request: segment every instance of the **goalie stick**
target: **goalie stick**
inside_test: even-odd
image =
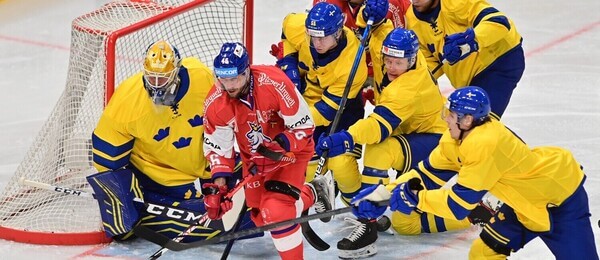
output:
[[[180,251],[184,250],[222,242],[240,238],[275,229],[325,217],[351,212],[352,207],[346,207],[320,213],[305,216],[285,221],[275,223],[231,233],[205,240],[186,243],[177,242],[159,233],[144,226],[138,226],[134,228],[134,233],[138,236],[143,238],[153,243],[174,251]],[[374,203],[378,206],[385,206],[389,205],[389,200],[384,200]]]
[[[228,228],[224,228],[225,231],[233,230],[235,233],[240,220],[247,209],[245,203],[244,186],[248,183],[252,176],[247,176],[237,183],[235,187],[228,192],[225,198],[228,198],[234,202],[233,208],[224,214],[223,218],[230,216],[236,212],[239,212],[237,219]],[[172,242],[177,243],[184,239],[188,235],[195,230],[198,226],[203,225],[206,221],[211,222],[206,212],[199,220],[193,223],[185,230],[172,239],[168,239],[172,241]],[[257,149],[258,153],[272,160],[280,160],[285,155],[271,150],[260,144]],[[150,259],[157,259],[170,249],[163,246],[148,258]],[[231,241],[227,246],[222,257],[226,259],[233,244]],[[147,229],[151,232],[155,232],[154,231],[146,227],[139,225],[137,226],[141,228]],[[249,167],[251,169],[255,167],[255,166],[252,162]],[[141,237],[143,238],[152,242],[148,237]],[[156,232],[156,234],[164,237],[161,233]]]
[[[331,123],[328,135],[334,134],[339,123],[347,102],[349,92],[363,54],[371,28],[373,24],[373,18],[371,17],[367,22],[365,29],[362,35],[361,41],[347,81],[341,99],[339,106],[332,123]],[[320,251],[324,251],[330,248],[329,244],[320,238],[320,237],[311,227],[308,222],[302,222],[301,225],[303,235],[314,248]],[[319,159],[316,171],[316,174],[322,175],[323,168],[327,160],[328,150],[325,150]],[[326,176],[330,192],[330,198],[332,205],[335,205],[335,197],[333,176],[332,175]],[[308,215],[307,211],[301,213],[303,217]]]
[[[134,198],[133,202],[144,204],[147,213],[157,216],[160,216],[171,219],[175,219],[181,223],[190,224],[198,222],[201,220],[203,215],[197,215],[199,213],[178,208],[174,208],[164,205],[146,202],[139,198]],[[21,177],[18,182],[19,184],[56,192],[74,196],[96,199],[95,195],[93,193],[89,193],[85,191],[44,183],[25,179],[24,177]]]

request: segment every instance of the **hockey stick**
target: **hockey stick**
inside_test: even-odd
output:
[[[174,238],[170,239],[166,238],[176,243],[180,242],[182,240],[187,236],[197,229],[197,227],[203,225],[208,219],[209,221],[208,213],[204,213],[200,219],[193,223],[189,226],[183,231]],[[248,176],[237,183],[235,187],[228,192],[224,197],[233,201],[240,201],[234,199],[235,195],[248,183],[252,176]],[[151,259],[156,259],[163,255],[169,248],[163,246],[148,258]],[[134,231],[140,227],[143,227],[153,232],[152,230],[142,225],[137,225],[139,226],[134,227]],[[238,224],[239,220],[234,223],[233,228]],[[148,237],[142,237],[145,239],[151,241]],[[155,233],[158,235],[165,236],[157,232]],[[244,208],[245,203],[241,206]],[[255,165],[251,165],[252,168]]]
[[[442,62],[437,65],[431,72],[432,75],[434,75],[446,62],[445,58],[443,61],[442,59]]]
[[[206,213],[196,222],[191,224],[188,228],[172,239],[175,243],[179,242],[192,232],[199,226],[209,219],[208,214]],[[238,192],[248,183],[252,176],[247,176],[235,185],[236,186],[225,195],[225,199],[229,199],[233,201],[241,201],[235,197],[239,198]],[[269,149],[262,145],[258,145],[257,152],[273,160],[279,160],[283,155],[279,153],[273,151]],[[149,259],[157,259],[170,249],[164,247],[161,248],[152,255],[151,255]],[[235,231],[239,223],[240,218],[247,208],[244,201],[244,203],[238,217],[237,221],[233,225],[232,229]],[[228,243],[229,250],[226,248],[223,254],[226,259],[229,252],[228,252],[233,244],[233,241],[230,246]],[[153,232],[151,229],[139,225],[134,228],[134,234],[137,227],[142,227],[149,230]],[[251,169],[255,167],[255,166],[252,162],[249,167]],[[141,237],[143,238],[152,242],[148,237]],[[156,232],[157,235],[163,235]],[[236,207],[234,204],[234,208]],[[226,213],[226,215],[230,212]]]
[[[176,242],[161,234],[144,226],[138,226],[134,228],[135,234],[151,242],[174,251],[180,251],[188,249],[200,247],[206,245],[213,244],[240,238],[241,237],[248,236],[267,231],[308,221],[340,214],[351,212],[352,208],[351,206],[305,216],[285,221],[274,223],[259,227],[239,231],[205,240],[186,243],[182,243]],[[389,205],[389,199],[377,202],[373,202],[378,206],[385,206]]]
[[[198,216],[198,212],[190,211],[178,208],[174,208],[164,205],[146,202],[139,198],[134,198],[133,202],[144,204],[147,213],[152,215],[166,217],[164,218],[174,219],[181,223],[190,224],[198,222],[202,217],[202,215]],[[18,182],[19,184],[56,192],[75,196],[96,199],[95,194],[80,190],[34,181],[25,179],[24,177],[21,177]]]
[[[328,135],[333,135],[336,131],[340,121],[348,99],[349,92],[363,54],[371,28],[373,24],[373,18],[369,18],[361,39],[360,45],[355,58],[347,81],[342,96],[338,109],[336,112],[333,122],[331,123]],[[302,222],[301,225],[303,234],[309,244],[319,251],[324,251],[330,248],[330,245],[319,237],[311,227],[308,222]],[[325,164],[327,160],[328,150],[325,150],[320,157],[318,163],[316,170],[316,175],[324,175],[322,172]],[[330,180],[328,178],[330,194],[334,189],[333,175]],[[332,205],[333,205],[335,199],[335,195],[330,195]],[[308,216],[308,211],[302,212],[302,216]]]
[[[239,228],[241,220],[246,212],[248,208],[244,203],[244,205],[241,211],[240,211],[237,222],[236,222],[231,230],[233,231],[231,232],[237,232]],[[227,259],[230,252],[235,241],[235,239],[231,239],[233,240],[229,240],[220,259],[222,260],[226,260]]]

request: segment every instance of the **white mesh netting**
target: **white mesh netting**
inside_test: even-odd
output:
[[[67,233],[101,232],[101,222],[96,201],[92,199],[67,195],[18,184],[20,178],[91,192],[85,177],[95,172],[91,162],[91,134],[103,110],[105,100],[107,71],[114,70],[115,84],[141,70],[145,50],[149,44],[159,39],[166,39],[179,49],[182,57],[196,56],[211,68],[213,58],[217,54],[222,43],[226,41],[243,41],[245,0],[190,1],[178,0],[138,1],[134,2],[126,1],[111,2],[97,10],[77,18],[73,21],[69,70],[65,89],[50,116],[0,197],[0,226],[11,229],[30,232]],[[107,66],[106,49],[111,43],[105,42],[110,34],[147,19],[154,20],[166,13],[178,12],[180,5],[192,8],[153,23],[149,26],[119,37],[115,46],[115,67]]]

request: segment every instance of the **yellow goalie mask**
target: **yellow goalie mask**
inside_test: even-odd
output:
[[[178,50],[165,40],[159,40],[149,46],[146,52],[146,56],[144,62],[144,84],[155,104],[164,105],[173,105],[173,103],[179,81],[177,76],[181,63],[181,58]]]

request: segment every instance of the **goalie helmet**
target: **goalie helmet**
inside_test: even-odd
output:
[[[249,59],[247,51],[245,47],[240,43],[227,42],[223,44],[219,53],[214,60],[214,67],[215,75],[219,78],[229,78],[236,77],[244,73],[249,66]]]
[[[335,5],[324,2],[320,2],[313,6],[308,15],[305,21],[306,30],[308,35],[312,37],[323,37],[334,34],[343,28],[344,17],[340,8]]]
[[[381,53],[384,55],[399,58],[408,58],[410,67],[414,65],[419,48],[419,44],[417,35],[411,30],[400,28],[394,28],[386,37],[383,42]]]
[[[177,76],[181,63],[181,58],[178,50],[165,40],[160,40],[153,43],[147,48],[144,63],[144,85],[154,103],[160,105],[173,105],[174,100],[179,81]]]
[[[149,86],[156,88],[161,88],[167,86],[174,81],[175,77],[177,74],[181,64],[181,58],[178,50],[165,40],[160,40],[150,45],[147,49],[144,64],[144,79]]]
[[[450,111],[457,113],[459,119],[466,115],[472,115],[476,125],[484,122],[488,118],[491,111],[490,101],[486,92],[482,88],[474,86],[468,86],[463,88],[455,90],[448,98],[446,108]]]

